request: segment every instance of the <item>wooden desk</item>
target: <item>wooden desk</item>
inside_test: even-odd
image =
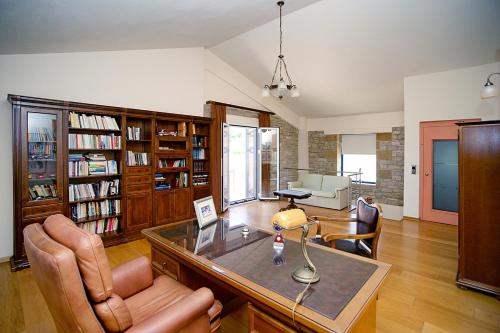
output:
[[[292,320],[292,312],[294,301],[258,284],[214,263],[211,259],[216,251],[234,250],[234,238],[231,244],[218,241],[224,237],[216,236],[211,246],[212,250],[200,250],[196,245],[203,238],[192,219],[177,223],[143,230],[142,232],[152,245],[152,263],[155,274],[166,274],[178,280],[191,288],[196,289],[202,286],[208,286],[224,305],[223,315],[231,310],[231,305],[237,300],[243,300],[249,303],[249,332],[295,332]],[[334,320],[302,305],[296,307],[295,321],[304,332],[334,332],[341,333],[345,332],[366,333],[375,332],[376,326],[376,305],[377,293],[390,269],[391,265],[312,244],[310,246],[377,265],[376,269],[364,284]],[[261,237],[265,232],[252,229],[250,237]],[[235,230],[239,226],[233,226],[229,229],[225,230]],[[166,238],[161,233],[172,235]]]

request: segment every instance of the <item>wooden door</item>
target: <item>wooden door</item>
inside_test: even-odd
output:
[[[162,191],[157,191],[155,194],[155,211],[156,215],[154,225],[162,225],[170,222],[175,220],[174,209],[174,201],[173,192],[170,190],[166,190]]]
[[[145,192],[129,193],[127,196],[127,205],[126,228],[127,232],[137,231],[151,226],[152,218],[152,211],[151,207],[152,203],[152,195],[150,191]]]
[[[449,121],[443,121],[421,122],[420,127],[420,218],[427,221],[456,225],[458,224],[458,129],[457,122],[463,122],[466,120],[453,120]]]

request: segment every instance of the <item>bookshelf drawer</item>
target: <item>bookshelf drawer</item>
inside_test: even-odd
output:
[[[62,215],[63,209],[63,204],[54,204],[52,205],[46,205],[30,207],[23,208],[22,211],[23,218],[30,217],[34,217],[42,215],[47,216],[47,217],[53,214],[56,214],[61,213]]]
[[[140,175],[138,176],[128,176],[127,179],[128,184],[138,184],[147,183],[151,183],[151,176],[149,175]]]
[[[144,174],[146,173],[150,174],[152,169],[151,170],[151,166],[141,166],[139,167],[136,166],[132,167],[127,167],[127,174],[131,175]]]
[[[144,184],[129,184],[127,187],[127,191],[130,192],[140,192],[151,191],[151,185],[150,183],[146,183]]]
[[[152,254],[152,264],[156,269],[169,276],[177,280],[179,279],[179,272],[180,268],[178,262],[168,256],[157,250],[153,246],[151,256]]]

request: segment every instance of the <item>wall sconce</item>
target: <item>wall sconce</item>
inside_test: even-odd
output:
[[[492,83],[490,78],[494,75],[500,75],[500,73],[491,73],[487,78],[486,82],[484,86],[481,91],[481,98],[484,99],[492,98],[497,96],[500,94],[499,87]]]

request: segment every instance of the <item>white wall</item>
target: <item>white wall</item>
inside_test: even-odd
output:
[[[419,170],[419,127],[421,121],[446,120],[473,118],[480,118],[484,120],[500,119],[500,98],[485,100],[480,100],[480,91],[485,82],[487,75],[491,73],[500,71],[500,62],[485,65],[405,78],[404,85],[405,114],[404,119],[405,137],[404,162],[405,166],[404,181],[404,216],[419,217],[419,174],[411,175],[411,165],[415,164]],[[495,83],[500,84],[497,77]]]
[[[267,108],[296,126],[301,119],[280,103],[271,99],[260,102],[260,89],[232,68],[212,54],[202,48],[184,48],[177,49],[68,53],[50,54],[0,55],[0,152],[4,162],[0,164],[0,185],[5,191],[0,204],[0,259],[12,255],[12,210],[13,204],[12,189],[12,147],[11,110],[6,98],[8,93],[79,102],[119,106],[165,112],[203,116],[203,106],[208,99],[257,108]]]
[[[307,125],[308,131],[323,131],[327,134],[361,134],[372,133],[391,132],[393,127],[403,126],[404,122],[404,115],[403,111],[399,111],[395,112],[372,113],[346,116],[340,116],[324,118],[311,118],[307,120]]]

